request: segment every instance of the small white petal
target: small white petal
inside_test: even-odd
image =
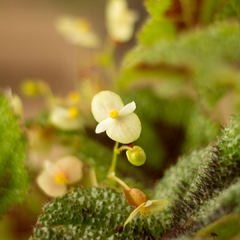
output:
[[[164,199],[161,199],[157,200],[151,200],[151,205],[147,207],[150,209],[150,215],[152,215],[162,210],[168,205],[169,201]]]
[[[95,48],[99,47],[100,43],[100,41],[98,37],[93,31],[89,31],[85,33],[80,34],[80,33],[76,31],[72,37],[72,41],[74,44],[78,44],[78,45],[90,48]]]
[[[147,201],[144,207],[150,207],[148,206],[152,205],[152,200],[147,200]]]
[[[77,157],[73,156],[67,156],[60,159],[56,162],[56,164],[62,174],[63,173],[66,177],[66,178],[70,184],[78,181],[82,179],[82,171],[83,165],[81,161]]]
[[[54,181],[54,175],[53,175],[46,170],[41,173],[40,174],[37,178],[37,182],[40,188],[49,196],[54,197],[58,197],[63,195],[67,190],[67,186],[65,185],[58,184],[58,183]]]
[[[112,139],[116,141],[121,143],[126,144],[130,143],[138,139],[140,135],[141,131],[141,123],[139,119],[135,113],[132,113],[123,117],[119,117],[113,121],[112,125],[106,130],[107,135]]]
[[[115,120],[109,117],[108,118],[99,123],[96,128],[95,131],[97,134],[100,133],[104,132],[105,131],[111,126],[114,121]]]
[[[127,115],[131,113],[136,109],[136,105],[134,101],[132,101],[132,102],[124,106],[119,112],[119,117]]]
[[[120,111],[124,106],[124,105],[120,97],[116,93],[109,91],[101,91],[101,92],[95,95],[92,101],[91,107],[92,109],[92,113],[97,122],[100,122],[108,118],[111,111],[114,110]]]
[[[124,226],[128,224],[136,215],[140,209],[145,203],[146,202],[143,203],[140,205],[132,212],[124,223]]]
[[[52,125],[63,130],[70,131],[79,129],[82,127],[81,123],[78,118],[71,118],[69,115],[69,110],[65,108],[61,107],[55,107],[51,112],[49,120]]]
[[[132,36],[134,31],[134,24],[136,21],[138,17],[136,12],[128,9],[127,2],[126,0],[109,0],[106,7],[106,24],[107,30],[109,34],[112,39],[118,42],[125,42],[129,40]]]
[[[44,164],[45,170],[49,172],[49,174],[53,174],[52,175],[59,173],[59,169],[58,169],[57,165],[49,160],[45,160]]]
[[[73,17],[69,16],[63,16],[65,17],[61,17],[57,20],[55,25],[57,29],[70,43],[77,44],[84,47],[93,48],[99,47],[100,42],[99,38],[95,32],[91,29],[86,28],[83,26],[83,29],[79,28],[77,22],[82,22],[83,25],[86,20],[82,19],[77,19]]]

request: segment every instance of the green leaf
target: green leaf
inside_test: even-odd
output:
[[[172,4],[171,0],[163,0],[159,1],[149,0],[145,2],[145,3],[147,10],[149,13],[151,17],[147,20],[138,36],[141,44],[149,45],[153,44],[156,40],[163,38],[171,38],[175,36],[176,32],[174,24],[167,19],[165,15],[165,12],[170,8]]]
[[[240,15],[240,8],[239,1],[237,0],[232,0],[228,1],[225,1],[225,5],[224,3],[222,7],[215,16],[216,20],[232,19],[237,18],[239,19]]]
[[[60,198],[58,198],[46,204],[43,208],[43,212],[40,216],[34,229],[34,235],[32,239],[39,239],[49,240],[57,238],[58,239],[103,239],[138,239],[155,238],[159,235],[163,235],[163,229],[161,226],[161,222],[153,216],[145,218],[134,218],[122,231],[117,231],[118,226],[122,226],[125,221],[133,209],[127,202],[124,197],[123,193],[119,193],[112,189],[106,189],[94,188],[82,189],[78,188]]]
[[[240,62],[240,47],[239,43],[240,35],[240,28],[238,23],[220,23],[209,26],[206,30],[199,28],[194,31],[182,34],[177,40],[159,41],[151,46],[147,46],[139,45],[128,54],[125,59],[122,66],[123,70],[122,76],[118,83],[120,87],[124,89],[130,87],[141,86],[138,82],[144,81],[154,88],[156,86],[152,80],[154,79],[160,82],[165,81],[181,81],[186,87],[185,91],[189,93],[189,97],[195,98],[194,91],[201,100],[206,109],[211,108],[217,103],[219,99],[231,89],[240,90],[240,70],[236,67]],[[194,92],[187,84],[187,79],[191,79]],[[179,84],[179,94],[184,90]],[[159,94],[168,95],[161,92]]]
[[[175,166],[166,171],[165,176],[157,183],[155,191],[155,198],[164,198],[169,200],[169,204],[166,208],[164,215],[158,214],[164,221],[169,232],[175,234],[171,229],[180,229],[180,231],[191,230],[196,230],[196,225],[203,227],[203,222],[200,218],[194,219],[199,214],[206,219],[204,222],[204,226],[233,211],[238,212],[240,208],[239,198],[236,192],[239,187],[239,180],[233,187],[229,187],[239,179],[240,175],[240,155],[239,118],[232,116],[229,122],[229,125],[225,127],[222,135],[218,140],[215,146],[210,145],[202,150],[194,151],[190,154],[181,157]]]
[[[201,11],[200,19],[201,23],[207,24],[208,23],[212,22],[214,19],[215,14],[219,7],[220,7],[224,0],[214,0],[208,1],[210,0],[204,0],[202,4],[202,9],[201,7],[202,13]]]
[[[5,213],[6,213],[9,208],[14,205],[23,202],[28,189],[28,185],[29,181],[28,177],[27,172],[24,166],[24,163],[26,159],[27,141],[26,136],[22,132],[19,125],[17,116],[13,114],[8,101],[3,94],[0,94],[0,130],[1,128],[0,137],[0,216]]]

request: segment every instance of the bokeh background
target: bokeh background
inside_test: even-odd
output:
[[[20,86],[24,79],[41,79],[48,82],[54,94],[59,95],[64,95],[73,89],[79,74],[79,64],[83,63],[91,52],[79,46],[73,45],[67,42],[57,31],[54,26],[54,22],[59,16],[66,15],[88,18],[91,22],[93,28],[103,41],[106,36],[105,21],[104,11],[105,11],[106,0],[54,0],[50,1],[46,0],[9,0],[0,2],[0,87],[5,88],[10,87],[14,93],[18,93],[23,102],[25,118],[32,117],[42,108],[44,104],[42,99],[37,97],[30,100],[21,94]],[[38,193],[36,194],[30,194],[40,189],[30,189],[30,193],[25,204],[13,207],[0,221],[0,239],[9,240],[13,240],[17,239],[21,240],[28,239],[32,233],[32,229],[41,210],[39,203],[47,201],[47,197]],[[143,5],[143,0],[128,0],[129,8],[138,10],[140,18],[136,25],[136,32],[146,18],[147,14]],[[135,43],[137,39],[133,39],[119,48],[116,53],[117,62],[120,63],[124,53],[130,49]]]
[[[54,24],[57,17],[64,15],[71,15],[77,17],[84,17],[90,20],[93,28],[100,36],[103,41],[106,36],[105,21],[104,11],[105,11],[106,0],[90,0],[86,1],[82,0],[55,0],[51,1],[43,0],[37,0],[33,1],[29,0],[10,0],[6,1],[1,1],[0,6],[0,87],[11,87],[14,92],[20,94],[24,102],[26,117],[34,115],[42,103],[40,99],[36,99],[29,101],[22,96],[20,92],[20,85],[23,79],[30,78],[42,79],[48,82],[55,94],[64,94],[73,89],[75,80],[78,78],[78,69],[79,63],[84,62],[89,52],[85,49],[67,42],[55,29]],[[128,0],[129,8],[138,10],[140,18],[136,25],[136,32],[140,27],[147,16],[146,10],[143,5],[143,0]],[[134,37],[132,40],[122,46],[118,49],[117,56],[119,60],[124,53],[134,45],[136,41]]]

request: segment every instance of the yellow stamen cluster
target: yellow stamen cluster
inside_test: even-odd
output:
[[[67,180],[65,175],[63,173],[59,173],[55,175],[54,178],[55,182],[59,184],[64,185],[68,184],[68,180]]]
[[[119,115],[117,110],[112,110],[109,115],[110,118],[114,119],[118,118],[118,114]]]
[[[22,85],[22,92],[27,96],[37,96],[35,95],[39,94],[39,90],[37,85],[36,82],[32,81],[28,80],[30,81],[25,81]]]
[[[149,215],[150,215],[150,209],[146,207],[142,206],[140,209],[140,217],[145,217]]]
[[[75,23],[75,27],[81,32],[87,32],[90,28],[90,23],[87,19],[81,18],[80,18],[76,20]]]
[[[47,83],[41,80],[30,80],[32,79],[24,81],[22,85],[21,84],[21,89],[24,95],[25,94],[27,96],[36,96],[40,94],[44,94],[48,92],[49,91],[49,87]]]
[[[72,118],[76,118],[79,114],[79,110],[77,108],[73,107],[72,107],[68,109],[70,117]]]
[[[76,92],[72,92],[68,94],[68,98],[71,103],[75,103],[79,102],[80,98],[80,94]]]

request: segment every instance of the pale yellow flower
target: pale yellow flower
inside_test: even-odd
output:
[[[27,130],[28,144],[29,146],[27,155],[28,155],[27,165],[31,170],[38,171],[43,168],[45,160],[48,159],[57,159],[62,156],[67,155],[71,152],[70,147],[59,143],[60,142],[56,141],[54,128],[50,127],[45,127],[43,128],[37,125],[36,126],[32,126]]]
[[[124,194],[125,197],[129,205],[130,205],[137,208],[136,209],[132,211],[132,212],[127,219],[124,224],[124,226],[128,224],[137,214],[138,212],[140,213],[140,217],[146,217],[152,215],[153,215],[158,212],[161,211],[168,205],[169,201],[164,199],[152,200],[147,200],[147,198],[146,194],[142,191],[136,188],[132,188],[132,189],[127,185],[113,173],[112,173],[108,175],[108,178],[112,178],[113,179],[122,185],[125,189],[123,190]]]
[[[79,119],[79,112],[78,108],[74,107],[67,108],[59,106],[57,106],[53,108],[50,114],[49,120],[51,124],[60,129],[68,131],[77,130],[81,128],[82,126],[81,122]]]
[[[66,101],[68,104],[69,105],[75,105],[79,104],[81,97],[79,93],[75,91],[71,91],[73,92],[68,93],[66,100]]]
[[[138,139],[140,135],[141,131],[141,123],[139,119],[135,113],[133,113],[136,107],[135,102],[132,102],[124,106],[124,105],[121,99],[116,93],[109,91],[103,91],[94,96],[92,103],[92,112],[94,117],[99,124],[97,126],[95,132],[100,133],[106,131],[107,135],[112,139],[118,142],[126,144],[134,141]]]
[[[109,0],[106,7],[106,25],[110,38],[117,42],[126,42],[131,39],[132,36],[134,31],[134,25],[135,23],[138,19],[138,15],[136,11],[130,10],[128,9],[127,2],[126,0]]]
[[[63,16],[58,18],[55,25],[57,30],[71,43],[74,44],[89,48],[94,48],[99,47],[100,43],[99,37],[97,35],[91,28],[91,24],[90,23],[87,19],[83,18],[76,18],[67,16]]]
[[[77,158],[73,156],[67,156],[60,159],[55,163],[49,162],[51,161],[46,161],[45,166],[45,168],[40,174],[37,178],[37,182],[40,188],[48,195],[54,197],[58,197],[63,195],[67,190],[67,185],[70,184],[80,181],[82,178],[82,171],[83,165],[81,161]]]
[[[127,219],[124,224],[124,226],[128,224],[137,214],[138,212],[140,213],[140,217],[145,217],[153,215],[158,212],[161,211],[168,205],[169,201],[164,199],[160,199],[156,200],[146,200],[142,201],[142,203],[137,206],[135,210],[131,213]],[[124,194],[127,191],[127,190],[124,190]],[[133,189],[128,190],[130,191],[135,190]],[[139,201],[142,199],[138,199]],[[126,193],[125,196],[126,198]]]

